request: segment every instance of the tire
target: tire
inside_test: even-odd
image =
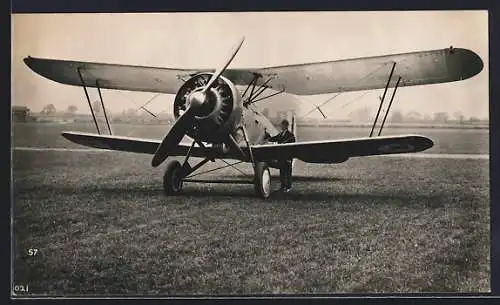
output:
[[[262,162],[257,163],[255,168],[254,187],[256,194],[263,199],[267,199],[271,194],[271,176],[270,171],[266,163]]]
[[[183,169],[180,163],[176,160],[169,162],[166,167],[163,179],[163,183],[164,191],[166,195],[174,195],[178,194],[182,191],[183,181]]]

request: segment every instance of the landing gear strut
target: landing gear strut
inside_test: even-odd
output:
[[[240,148],[233,137],[229,136],[230,141],[232,146],[238,150],[243,158],[249,159],[252,164],[254,171],[254,178],[253,182],[255,191],[258,196],[265,199],[269,197],[271,193],[271,177],[269,168],[266,162],[256,162],[254,157],[247,133],[244,127],[242,126],[237,129],[242,130],[244,140],[247,148],[249,152],[246,153]]]

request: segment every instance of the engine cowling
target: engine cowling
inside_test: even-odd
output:
[[[188,128],[186,134],[190,137],[197,140],[212,143],[222,143],[226,140],[228,135],[238,126],[241,121],[242,113],[242,102],[240,94],[232,82],[223,76],[220,76],[206,93],[205,101],[202,106],[197,109],[194,118],[192,126]],[[197,92],[201,92],[211,77],[213,73],[200,73],[187,80],[179,90],[174,100],[173,111],[176,120],[180,117],[194,99],[196,99]]]

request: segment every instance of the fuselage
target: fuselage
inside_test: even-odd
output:
[[[243,106],[241,124],[246,129],[249,139],[250,144],[256,145],[266,143],[263,137],[266,130],[272,137],[276,135],[281,131],[279,127],[279,122],[276,121],[272,122],[270,117],[267,116],[263,113],[267,113],[270,116],[275,116],[280,117],[280,119],[286,118],[290,124],[290,129],[297,139],[297,133],[296,120],[294,116],[295,111],[300,107],[301,102],[296,96],[283,94],[272,97],[265,105],[261,105],[262,110],[258,109],[255,105]]]
[[[242,114],[242,119],[241,123],[244,127],[247,132],[248,137],[251,144],[264,144],[264,135],[266,131],[271,135],[276,135],[279,131],[268,118],[261,113],[256,110],[244,107]],[[240,141],[241,137],[237,140]]]

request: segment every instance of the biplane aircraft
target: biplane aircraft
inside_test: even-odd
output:
[[[170,156],[185,157],[182,164],[176,160],[169,161],[164,174],[163,185],[166,194],[171,195],[180,193],[184,182],[229,183],[252,183],[257,194],[265,199],[272,193],[270,167],[276,167],[276,160],[295,159],[311,163],[341,163],[353,157],[420,152],[433,146],[433,141],[425,136],[413,135],[381,136],[381,132],[395,94],[398,87],[432,84],[463,80],[478,74],[484,67],[480,57],[471,50],[453,47],[435,50],[322,62],[252,69],[227,69],[243,43],[244,36],[235,46],[221,65],[216,70],[164,68],[35,58],[30,56],[23,60],[33,71],[56,82],[83,87],[98,133],[62,132],[63,136],[70,141],[86,146],[111,150],[149,154],[153,155],[152,166],[157,167]],[[266,131],[272,136],[279,133],[268,118],[258,111],[254,104],[259,101],[284,92],[297,95],[308,95],[380,89],[384,92],[369,136],[363,138],[297,142],[284,144],[262,143],[262,135]],[[144,139],[112,135],[103,104],[103,108],[109,134],[101,134],[88,94],[88,87],[97,88],[102,105],[101,89],[108,89],[175,94],[173,113],[176,120],[162,140]],[[206,163],[217,159],[232,159],[240,162],[252,162],[254,174],[252,181],[232,180],[207,180],[191,179],[192,174]],[[377,136],[373,134],[389,86],[394,90]],[[190,157],[204,159],[192,166],[189,162]],[[190,145],[181,142],[186,134],[192,141]],[[267,96],[262,96],[267,89]]]

